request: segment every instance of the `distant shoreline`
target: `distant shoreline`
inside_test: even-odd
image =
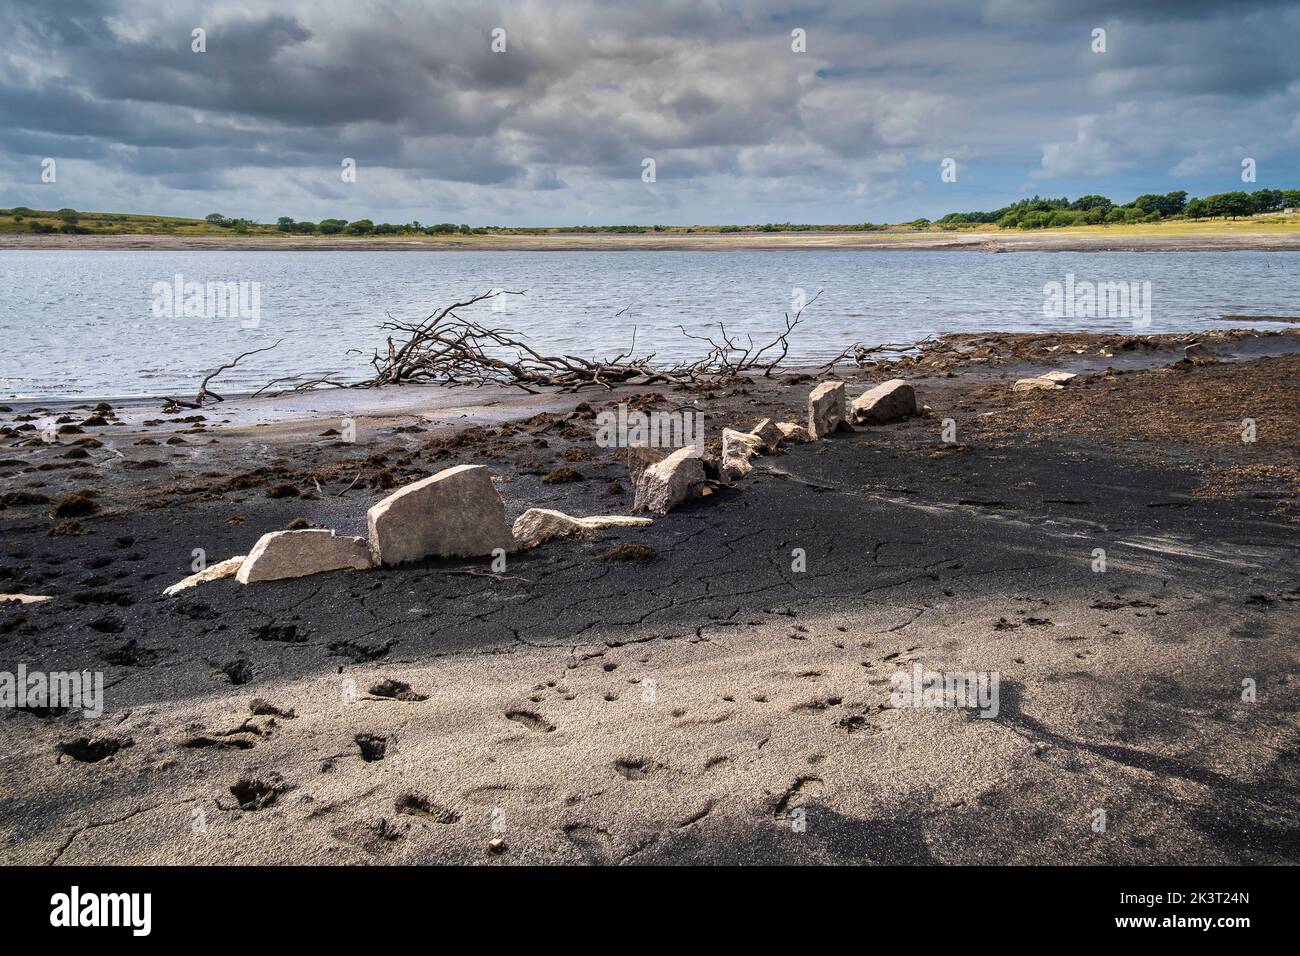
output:
[[[559,233],[542,236],[498,236],[397,238],[283,237],[188,236],[151,234],[85,235],[0,234],[0,250],[177,251],[472,251],[528,252],[549,251],[754,251],[833,250],[1015,252],[1189,252],[1212,251],[1300,251],[1300,231],[1225,232],[1217,234],[1148,234],[1076,227],[1062,230],[880,233],[862,232],[820,232],[757,234],[713,233],[675,233],[616,235]]]

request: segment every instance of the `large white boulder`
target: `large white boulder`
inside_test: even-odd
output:
[[[508,550],[513,549],[513,537],[505,516],[505,508],[486,468],[478,465],[462,465],[447,469],[400,489],[370,508],[367,514],[370,547],[375,563],[389,565],[431,557],[466,557],[491,555],[498,548]]]
[[[705,476],[703,465],[694,448],[685,447],[644,469],[636,486],[633,511],[664,514],[697,494],[704,484]]]
[[[808,432],[813,439],[821,438],[845,426],[845,387],[843,382],[823,382],[815,387],[809,395],[808,404]]]
[[[629,479],[634,489],[639,482],[642,474],[647,467],[664,459],[669,453],[666,449],[644,446],[630,446],[625,449],[625,454],[629,475]]]
[[[903,379],[892,379],[876,386],[864,393],[852,402],[851,417],[856,424],[882,424],[915,415],[917,411],[916,397],[913,387]]]
[[[632,516],[601,516],[575,517],[556,510],[537,508],[529,508],[514,522],[513,531],[516,548],[522,550],[530,549],[550,540],[572,536],[587,537],[597,530],[613,527],[648,526],[652,524],[652,519]]]
[[[329,571],[349,569],[366,570],[373,566],[366,539],[359,537],[339,537],[331,529],[304,529],[273,532],[263,535],[249,552],[236,573],[237,582],[244,584],[300,577]]]
[[[722,471],[727,478],[734,479],[742,477],[752,471],[751,458],[762,453],[765,441],[757,435],[724,428],[722,436]]]
[[[246,559],[242,554],[208,566],[204,570],[191,575],[166,588],[163,592],[163,596],[173,596],[178,593],[203,583],[235,576]]]

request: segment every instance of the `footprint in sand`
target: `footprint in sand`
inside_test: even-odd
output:
[[[505,712],[506,719],[519,723],[530,729],[535,731],[549,733],[555,730],[555,726],[546,720],[539,714],[533,711],[516,709]]]
[[[394,805],[397,813],[428,819],[436,823],[447,825],[457,823],[461,818],[461,813],[444,807],[424,796],[409,792],[397,797]]]
[[[127,737],[104,737],[98,738],[80,737],[73,740],[58,743],[58,750],[60,754],[59,762],[65,755],[79,762],[96,763],[114,756],[121,750],[134,744],[133,738]]]
[[[370,687],[369,694],[375,697],[408,702],[415,702],[427,700],[429,696],[414,691],[408,683],[391,679],[386,679]]]
[[[388,745],[388,737],[372,734],[358,733],[354,739],[358,746],[363,760],[367,762],[381,761],[385,758]]]

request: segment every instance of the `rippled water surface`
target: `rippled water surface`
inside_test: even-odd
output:
[[[610,356],[627,348],[635,325],[638,353],[654,352],[664,361],[695,357],[701,344],[682,337],[679,325],[699,335],[718,323],[766,342],[780,327],[796,289],[822,294],[792,338],[791,361],[826,358],[853,342],[907,341],[956,330],[1133,330],[1131,318],[1045,318],[1044,285],[1072,274],[1082,282],[1151,282],[1151,333],[1219,327],[1222,314],[1300,315],[1300,253],[1024,253],[821,251],[651,252],[185,252],[0,251],[0,397],[121,397],[193,392],[202,373],[242,352],[284,340],[274,351],[252,357],[219,378],[227,393],[249,392],[279,376],[308,372],[361,376],[368,370],[365,357],[385,343],[377,325],[386,317],[418,318],[449,302],[492,288],[527,289],[501,313],[484,304],[465,314],[519,331],[547,351]],[[239,318],[156,318],[154,284],[172,282],[178,273],[188,282],[257,282],[261,316],[255,327]]]

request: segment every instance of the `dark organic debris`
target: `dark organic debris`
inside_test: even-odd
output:
[[[652,547],[639,543],[625,543],[612,548],[600,556],[606,560],[647,563],[657,559],[658,554]]]

